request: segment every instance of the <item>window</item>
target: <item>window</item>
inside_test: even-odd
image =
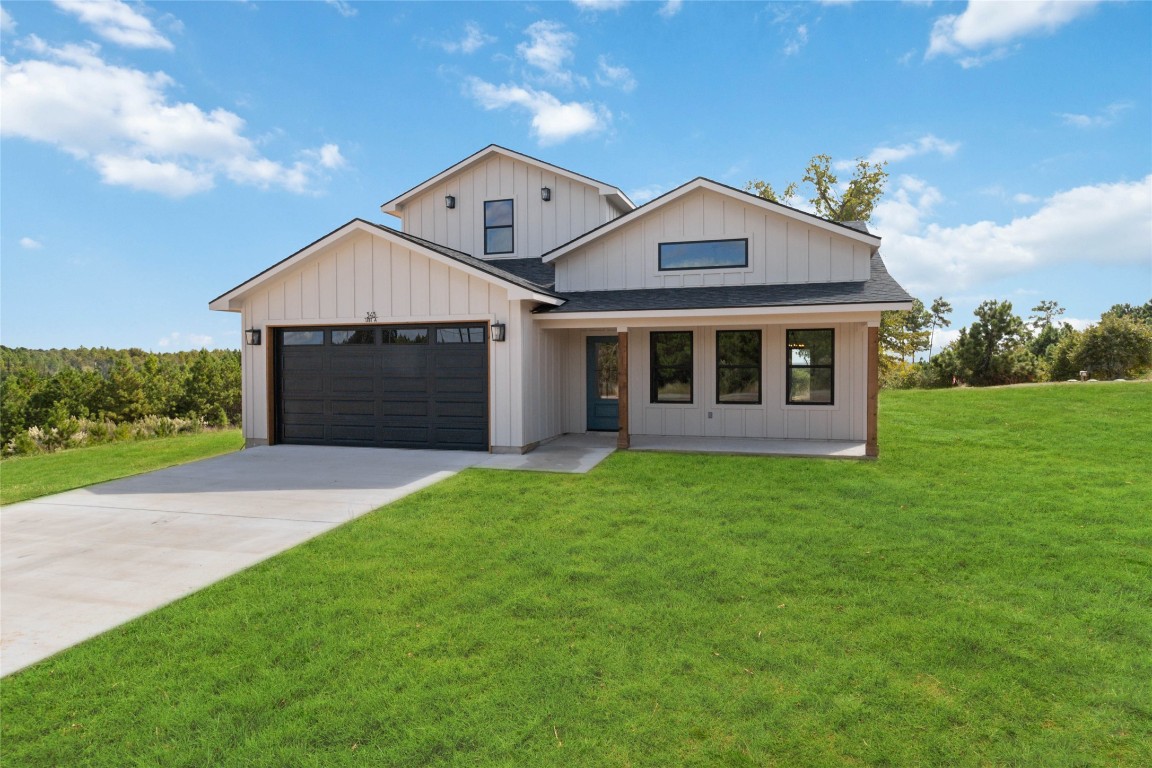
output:
[[[358,329],[356,330],[335,330],[331,331],[331,343],[334,345],[375,345],[375,331],[372,329]]]
[[[485,329],[482,327],[449,327],[447,328],[438,328],[436,332],[436,340],[438,344],[453,343],[485,343]]]
[[[383,343],[388,344],[428,344],[428,330],[425,328],[413,329],[385,329],[384,334]]]
[[[787,404],[804,404],[833,405],[833,375],[834,333],[832,329],[787,330]]]
[[[738,267],[748,267],[748,239],[735,239],[733,240],[720,240],[666,243],[659,244],[659,270],[708,269]]]
[[[757,404],[761,403],[761,332],[757,330],[733,330],[729,331],[717,331],[717,400],[718,404],[733,403]]]
[[[507,200],[485,201],[484,206],[485,254],[513,253],[514,249],[513,222],[513,200]]]
[[[313,331],[282,331],[281,343],[286,346],[307,345],[323,345],[324,341],[324,332],[320,330]]]
[[[692,381],[693,379],[692,332],[651,332],[651,403],[693,403]]]

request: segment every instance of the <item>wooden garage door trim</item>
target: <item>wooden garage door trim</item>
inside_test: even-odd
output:
[[[277,443],[475,450],[490,450],[490,369],[489,328],[486,322],[458,322],[346,325],[295,325],[270,328],[271,342],[274,426],[271,434]],[[285,345],[285,335],[296,331],[317,334],[318,344]],[[354,339],[370,343],[334,344],[332,332],[365,331]],[[423,340],[407,344],[405,330],[427,330]]]

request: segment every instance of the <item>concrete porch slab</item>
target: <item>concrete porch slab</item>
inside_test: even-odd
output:
[[[590,432],[582,434],[566,434],[541,445],[526,454],[495,454],[475,466],[482,469],[515,470],[569,473],[586,473],[601,462],[616,449],[616,432]]]
[[[631,451],[651,451],[804,457],[864,459],[866,455],[866,443],[853,441],[788,440],[781,439],[747,438],[685,437],[641,435],[631,435]]]

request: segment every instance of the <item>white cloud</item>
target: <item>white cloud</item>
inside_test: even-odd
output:
[[[517,52],[525,62],[539,70],[545,81],[563,85],[570,85],[574,76],[565,67],[574,57],[572,49],[577,39],[576,35],[570,32],[561,23],[544,20],[532,23],[525,31],[531,41],[518,44]]]
[[[627,93],[634,90],[637,83],[630,69],[625,66],[613,66],[606,55],[601,55],[598,59],[598,71],[595,78],[599,84],[608,87],[615,87]]]
[[[335,144],[302,153],[302,159],[288,165],[263,157],[252,140],[244,136],[245,120],[223,108],[206,112],[193,103],[170,103],[166,92],[177,84],[164,72],[146,72],[104,62],[96,45],[52,47],[32,35],[24,45],[38,57],[12,63],[0,56],[0,85],[4,94],[4,119],[0,126],[3,135],[49,143],[95,167],[104,182],[179,197],[210,189],[220,174],[238,183],[281,188],[300,193],[313,191],[322,170],[340,167],[344,162]]]
[[[205,334],[173,332],[158,340],[156,345],[161,348],[192,349],[201,349],[213,347],[215,337]]]
[[[358,12],[347,0],[325,0],[326,4],[333,6],[340,15],[346,18],[350,18],[356,16]]]
[[[132,48],[173,50],[173,44],[156,30],[149,19],[121,0],[54,0],[56,6],[62,10],[75,16],[101,37],[116,44]]]
[[[802,24],[797,27],[794,33],[787,41],[782,53],[786,56],[796,55],[808,42],[808,30],[807,25]]]
[[[683,4],[683,0],[667,0],[660,8],[657,14],[664,18],[671,18],[677,15],[682,10]]]
[[[1017,193],[1012,196],[1012,201],[1021,204],[1031,204],[1039,201],[1039,198],[1027,193]]]
[[[450,53],[458,53],[471,54],[488,44],[494,42],[496,38],[485,33],[479,25],[473,22],[466,23],[463,37],[458,40],[437,43],[441,48]]]
[[[1029,0],[1017,2],[1002,2],[998,0],[971,0],[963,13],[939,17],[934,24],[925,58],[946,55],[957,57],[963,67],[973,67],[1004,56],[1010,51],[1010,44],[1020,38],[1031,35],[1052,32],[1090,11],[1097,0]]]
[[[523,86],[509,85],[494,85],[471,76],[467,82],[467,91],[485,110],[493,110],[516,106],[526,109],[531,115],[533,132],[542,145],[559,143],[578,135],[594,133],[604,129],[611,120],[611,115],[603,106],[574,102],[562,102],[550,93]]]
[[[666,187],[656,184],[652,184],[632,189],[627,193],[629,198],[638,205],[645,203],[661,195],[666,191]]]
[[[11,34],[15,32],[17,24],[4,7],[0,6],[0,32]]]
[[[44,247],[41,242],[29,237],[22,237],[19,242],[19,245],[23,248],[29,250],[38,250]]]
[[[1152,174],[1139,181],[1096,184],[1063,191],[1048,197],[1037,211],[1004,224],[986,221],[949,227],[924,222],[943,198],[937,189],[914,177],[900,177],[893,192],[876,207],[873,230],[883,237],[883,253],[896,274],[914,295],[939,295],[1052,264],[1148,264],[1152,259]]]
[[[1096,128],[1112,126],[1119,119],[1121,115],[1133,106],[1131,102],[1115,102],[1106,106],[1102,113],[1094,115],[1063,113],[1059,114],[1064,124],[1079,128]]]
[[[947,157],[954,155],[961,145],[957,142],[949,142],[931,134],[927,134],[912,142],[908,142],[895,147],[877,147],[865,159],[872,163],[886,162],[891,163],[903,161],[911,157],[934,153]],[[842,161],[836,164],[837,168],[853,167],[855,163]]]
[[[572,0],[573,4],[577,6],[581,11],[594,12],[592,13],[613,10],[619,10],[626,4],[626,0]]]

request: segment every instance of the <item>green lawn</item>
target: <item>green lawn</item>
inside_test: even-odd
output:
[[[239,429],[209,431],[176,437],[127,442],[118,442],[42,455],[7,459],[0,463],[0,504],[7,504],[205,458],[241,449],[244,441]]]
[[[1148,766],[1152,757],[1152,384],[1103,384],[882,394],[881,458],[878,462],[617,453],[586,477],[471,470],[345,526],[255,568],[4,680],[1,763],[16,766],[1043,766]]]

